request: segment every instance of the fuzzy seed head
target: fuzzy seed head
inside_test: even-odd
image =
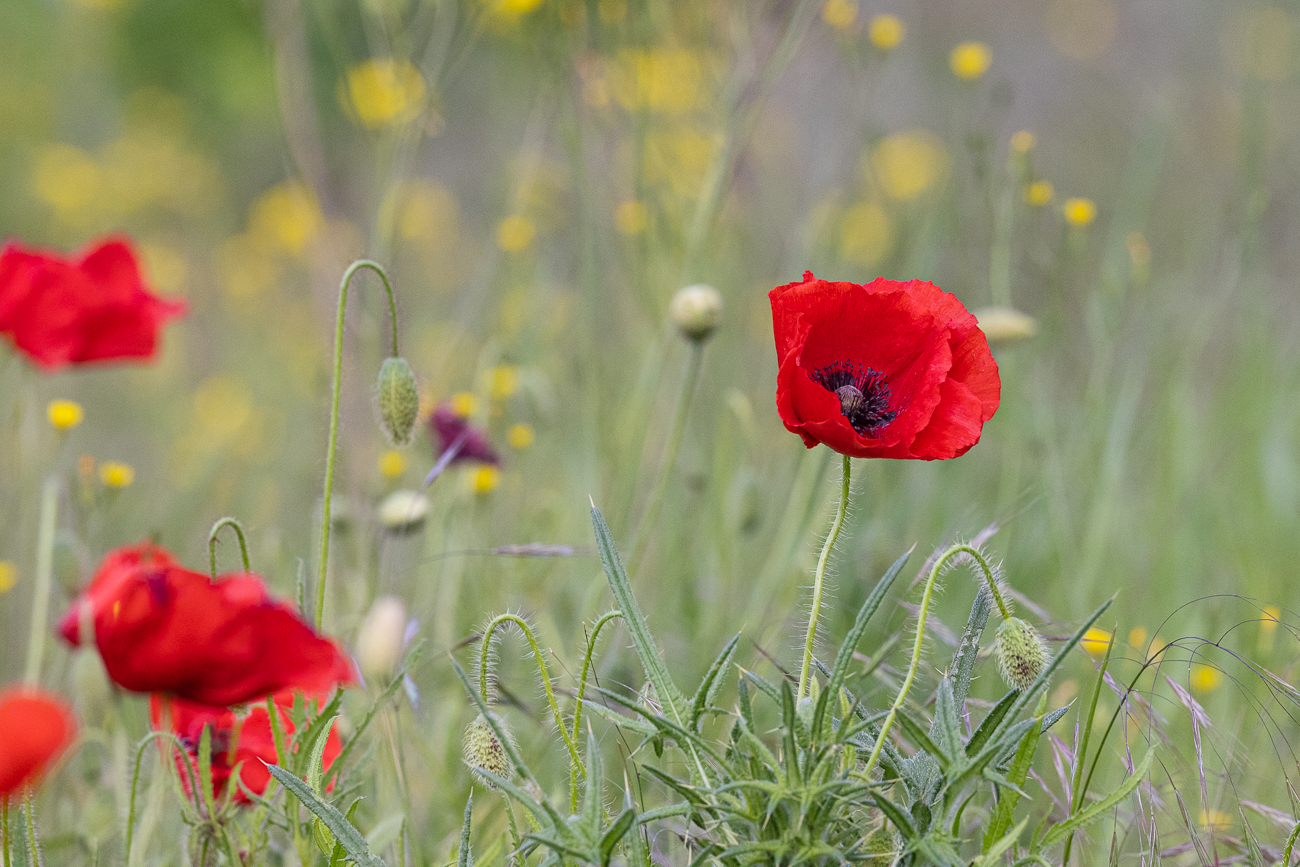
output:
[[[493,731],[486,718],[481,713],[466,729],[463,739],[463,755],[465,763],[472,769],[480,769],[488,771],[504,779],[511,779],[514,774],[514,767],[504,747]],[[500,716],[492,714],[493,719],[501,730],[514,745],[511,733]]]
[[[404,358],[394,356],[386,359],[381,367],[378,380],[378,402],[382,424],[389,439],[395,445],[403,446],[410,442],[419,407],[419,395],[414,373]]]
[[[1023,690],[1028,688],[1042,672],[1048,659],[1048,650],[1042,638],[1030,624],[1018,617],[1009,617],[1000,625],[996,636],[995,651],[1002,677],[1009,687]]]
[[[672,298],[669,308],[669,316],[673,323],[687,339],[698,342],[706,340],[719,325],[723,310],[723,298],[715,288],[704,284],[696,284],[679,290]]]

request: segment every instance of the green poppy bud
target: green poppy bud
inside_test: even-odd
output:
[[[386,359],[381,367],[378,380],[378,402],[382,423],[388,437],[394,445],[405,445],[410,442],[419,407],[419,396],[415,377],[408,363],[403,358],[394,356]]]
[[[514,774],[514,766],[505,749],[485,717],[481,714],[466,728],[462,742],[464,762],[472,769],[486,770],[504,779],[510,780]],[[514,746],[513,739],[501,716],[492,713],[493,720]]]
[[[719,292],[713,287],[703,284],[697,284],[680,289],[673,297],[669,306],[669,318],[687,339],[698,342],[707,339],[719,324],[723,310],[723,299]]]
[[[409,533],[419,529],[424,523],[430,510],[430,501],[422,492],[400,489],[391,493],[379,504],[378,511],[379,522],[386,531],[395,534]]]
[[[393,675],[401,659],[407,622],[405,607],[400,598],[393,596],[384,596],[376,599],[362,624],[356,644],[356,656],[363,676],[373,680],[382,688]]]
[[[995,654],[998,660],[1001,676],[1010,687],[1023,690],[1029,687],[1042,672],[1048,659],[1048,650],[1042,638],[1030,624],[1016,616],[1004,620],[998,630],[995,643]]]

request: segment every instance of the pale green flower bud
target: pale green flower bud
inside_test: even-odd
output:
[[[362,624],[356,645],[357,660],[362,673],[368,680],[386,680],[391,678],[401,659],[403,649],[407,619],[403,601],[396,596],[385,596],[376,599]]]
[[[393,444],[401,446],[410,442],[419,407],[419,395],[415,377],[408,363],[403,358],[394,356],[386,359],[381,367],[378,380],[378,401],[382,423],[388,437]]]
[[[1036,335],[1038,328],[1037,321],[1029,315],[1010,307],[987,307],[974,311],[979,326],[991,347],[1007,345],[1023,341]]]
[[[378,508],[379,521],[385,530],[394,533],[406,533],[416,530],[426,521],[430,508],[430,500],[422,493],[405,489],[392,492],[380,504]]]
[[[463,755],[465,763],[472,769],[483,769],[509,781],[514,776],[514,766],[505,749],[485,717],[481,713],[466,729],[463,739]],[[494,721],[514,747],[513,738],[502,717],[495,714],[491,714]]]
[[[680,289],[672,299],[669,306],[669,318],[687,339],[698,342],[707,339],[720,323],[723,307],[723,299],[719,292],[712,287],[704,284],[697,284]]]
[[[1048,659],[1048,650],[1042,638],[1030,624],[1016,616],[1004,620],[996,633],[995,652],[999,665],[1001,676],[1010,687],[1023,690],[1029,687],[1042,672]]]

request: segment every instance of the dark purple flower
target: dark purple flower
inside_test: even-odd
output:
[[[447,466],[457,462],[470,461],[499,466],[502,461],[491,445],[485,432],[470,425],[469,420],[458,414],[449,403],[437,406],[430,420],[431,433],[436,442],[437,461],[424,482],[429,485]]]

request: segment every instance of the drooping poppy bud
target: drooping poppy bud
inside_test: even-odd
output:
[[[33,783],[73,740],[77,726],[72,713],[58,697],[37,689],[23,687],[0,691],[0,803]]]
[[[480,713],[466,729],[463,739],[463,754],[465,763],[472,769],[486,770],[504,779],[512,779],[514,772],[514,767],[504,747],[485,717]],[[493,720],[514,746],[512,735],[500,716],[492,714]]]
[[[1014,616],[1004,620],[996,633],[995,652],[1002,678],[1012,688],[1023,690],[1029,687],[1043,671],[1048,658],[1048,650],[1041,636],[1031,625],[1022,619]]]
[[[386,359],[380,369],[378,380],[378,402],[382,423],[388,437],[394,445],[403,446],[410,442],[419,407],[419,394],[414,374],[406,360],[400,357],[394,356]]]

